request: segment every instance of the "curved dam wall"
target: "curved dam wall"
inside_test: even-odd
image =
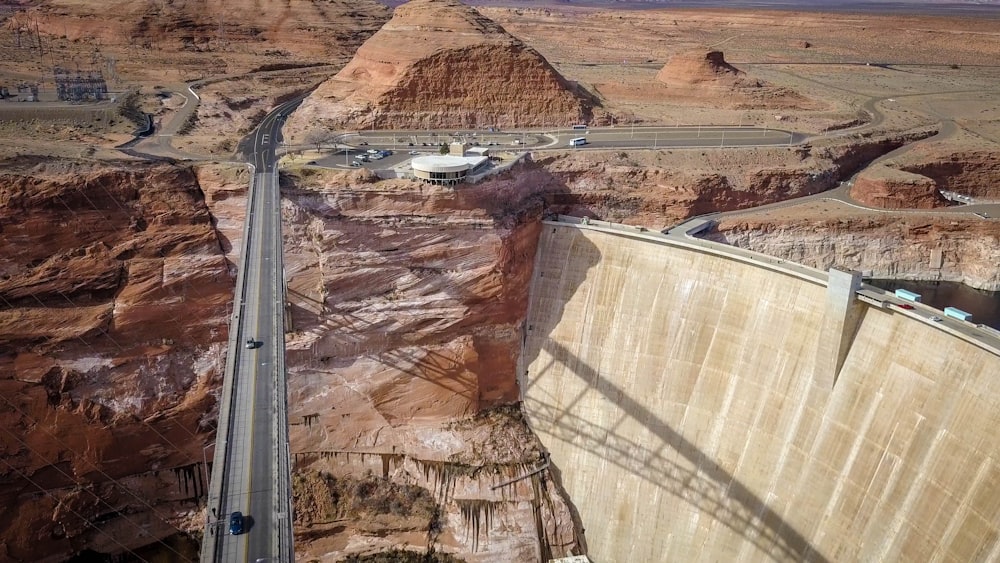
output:
[[[754,263],[585,226],[545,222],[539,242],[519,376],[526,416],[551,455],[554,474],[574,502],[592,561],[997,561],[1000,554],[1000,356],[953,335],[938,324],[860,302],[848,328],[835,381],[822,374],[833,336],[823,328],[828,289],[822,273],[813,281]]]

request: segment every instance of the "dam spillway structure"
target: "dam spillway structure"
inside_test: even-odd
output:
[[[543,222],[532,283],[519,376],[525,415],[551,456],[552,473],[574,504],[588,555],[597,561],[1000,561],[1000,372],[1000,343],[970,323],[941,323],[863,295],[850,273],[824,272],[689,237],[667,236],[631,227],[565,219]]]

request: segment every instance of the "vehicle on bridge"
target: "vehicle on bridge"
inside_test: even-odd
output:
[[[238,535],[244,533],[244,525],[243,516],[241,512],[237,511],[230,514],[229,525],[229,533],[232,535]]]
[[[587,144],[587,139],[584,137],[580,137],[578,138],[574,138],[569,140],[568,146],[573,147],[581,146]]]
[[[261,344],[253,338],[247,339],[245,348],[250,349],[254,349],[256,348]]]

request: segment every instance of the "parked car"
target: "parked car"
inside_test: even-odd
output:
[[[241,512],[237,511],[230,514],[229,525],[229,533],[232,535],[238,535],[244,533],[244,525],[243,516]]]

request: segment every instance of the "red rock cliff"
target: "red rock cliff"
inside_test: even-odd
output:
[[[404,181],[372,182],[363,172],[294,179],[296,187],[285,187],[286,261],[292,324],[288,344],[291,445],[299,467],[359,475],[372,468],[362,453],[377,463],[381,455],[384,476],[436,490],[445,523],[436,547],[470,560],[535,560],[554,552],[564,554],[574,545],[572,520],[567,506],[550,483],[525,481],[501,494],[490,486],[527,472],[538,463],[540,448],[522,421],[497,419],[486,413],[519,400],[515,376],[542,204],[531,184],[462,186],[454,189]],[[339,548],[339,556],[386,543],[354,529],[361,523],[350,523],[351,549]],[[466,510],[471,506],[487,506],[494,519],[472,534]],[[300,547],[310,553],[325,552],[315,535],[300,529]],[[402,534],[389,541],[403,546],[414,541]]]
[[[37,560],[66,557],[84,546],[106,554],[144,545],[185,528],[186,513],[203,490],[202,443],[212,430],[215,399],[211,394],[224,366],[228,306],[234,279],[196,177],[191,169],[137,164],[97,165],[72,162],[49,162],[24,169],[12,164],[0,177],[0,406],[0,473],[3,477],[0,487],[0,559]]]
[[[392,19],[358,49],[357,55],[337,76],[323,84],[302,104],[289,121],[288,135],[298,137],[319,126],[331,129],[374,127],[392,128],[524,126],[587,121],[593,102],[578,95],[575,88],[560,76],[540,54],[506,32],[502,27],[455,0],[414,0],[397,8]]]

